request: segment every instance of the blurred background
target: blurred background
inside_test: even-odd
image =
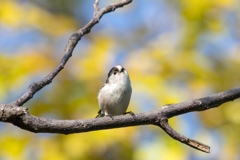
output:
[[[165,104],[176,103],[203,97],[239,86],[240,78],[239,70],[240,66],[240,0],[153,0],[149,1],[137,0],[126,6],[103,16],[99,24],[93,27],[91,33],[83,37],[75,49],[72,57],[64,68],[51,84],[40,91],[25,105],[33,115],[43,117],[57,119],[83,119],[95,117],[99,109],[96,96],[106,79],[108,71],[114,66],[120,64],[127,69],[131,79],[133,90],[129,110],[137,113],[151,111],[157,109]],[[207,154],[191,148],[174,140],[159,128],[155,126],[141,126],[67,135],[51,134],[35,134],[18,128],[10,124],[0,123],[0,160],[47,160],[51,159],[64,160],[120,160],[124,159],[139,160],[147,160],[169,159],[186,160],[240,159],[240,101],[236,100],[220,107],[202,112],[189,113],[170,119],[170,123],[177,131],[186,136],[211,146],[211,153]],[[71,34],[84,26],[93,16],[93,0],[2,0],[0,7],[0,103],[10,103],[25,93],[30,83],[39,80],[54,69],[64,54],[64,49]],[[109,0],[100,1],[100,7],[117,1]]]

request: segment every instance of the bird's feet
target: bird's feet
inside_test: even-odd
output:
[[[125,112],[124,115],[129,114],[134,118],[136,118],[135,114],[131,111],[127,111],[129,112]]]
[[[110,117],[113,121],[113,116],[115,115],[109,114],[105,116],[108,117]]]

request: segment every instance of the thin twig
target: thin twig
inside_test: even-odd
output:
[[[170,125],[168,124],[167,119],[163,119],[159,124],[159,128],[160,127],[170,136],[174,139],[180,141],[180,142],[185,144],[189,146],[204,152],[209,153],[210,153],[210,147],[202,143],[195,140],[193,140],[182,135],[177,132],[173,129],[172,129]]]
[[[94,8],[94,18],[95,16],[99,11],[99,1],[97,0],[95,0],[95,2],[93,6]]]

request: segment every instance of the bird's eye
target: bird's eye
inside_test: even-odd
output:
[[[112,73],[115,75],[118,73],[116,72]]]

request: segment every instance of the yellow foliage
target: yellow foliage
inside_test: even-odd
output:
[[[28,27],[30,26],[40,30],[45,33],[54,36],[58,36],[64,34],[66,30],[73,29],[71,30],[76,29],[77,24],[74,20],[67,16],[58,14],[59,15],[54,15],[43,9],[31,3],[26,4],[18,1],[10,0],[6,0],[8,1],[1,1],[0,10],[0,21],[1,21],[10,27],[13,27],[17,29],[24,29],[24,27]]]
[[[85,51],[83,52],[87,53],[86,56],[82,57],[81,59],[75,60],[75,62],[78,68],[81,68],[79,75],[78,73],[77,75],[80,80],[87,81],[95,81],[100,78],[100,75],[103,75],[105,79],[107,75],[107,74],[105,70],[103,70],[103,68],[107,68],[108,70],[108,66],[107,65],[111,59],[112,55],[113,41],[108,37],[102,36],[100,35],[94,39],[92,46]]]
[[[47,139],[45,139],[41,141],[41,147],[44,152],[43,153],[41,156],[41,160],[57,159],[60,160],[68,160],[68,159],[67,155],[63,152],[62,153],[61,148],[59,145],[58,146],[56,142],[50,141]],[[71,147],[70,145],[69,147]]]
[[[181,148],[180,149],[178,142],[175,141],[170,139],[166,142],[161,141],[160,137],[159,139],[149,145],[140,144],[142,145],[140,146],[138,146],[135,152],[134,156],[134,160],[144,160],[149,159],[153,160],[161,158],[161,159],[178,160],[183,160],[187,159],[185,152],[187,152]],[[174,154],[171,153],[174,151]]]
[[[20,87],[27,82],[27,77],[31,79],[31,75],[37,75],[42,71],[50,68],[54,64],[52,59],[49,59],[49,56],[45,54],[39,53],[30,53],[26,52],[21,54],[20,54],[13,57],[9,55],[0,55],[0,97],[2,97],[7,96],[6,91],[6,90],[10,90],[11,88]]]
[[[188,0],[182,0],[181,2],[183,13],[184,16],[189,20],[197,20],[203,18],[203,16],[206,10],[210,8],[212,4],[212,1],[204,0],[196,0],[192,1]]]
[[[221,7],[222,8],[233,8],[238,6],[239,4],[237,0],[213,0],[213,3],[217,6]]]
[[[236,102],[234,105],[233,103],[231,107],[227,107],[224,109],[226,118],[229,122],[234,124],[238,126],[239,124],[240,126],[240,115],[239,117],[240,113],[239,106]],[[238,102],[240,102],[239,99]]]
[[[11,158],[12,159],[24,159],[23,157],[23,153],[25,149],[26,148],[24,148],[27,142],[27,139],[15,137],[12,135],[4,135],[0,140],[0,145],[2,146],[0,151],[1,157],[2,158],[3,158],[2,156]]]

